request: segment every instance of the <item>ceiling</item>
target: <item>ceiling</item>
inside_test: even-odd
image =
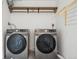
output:
[[[51,6],[49,7],[55,6],[53,7],[57,6],[57,4],[58,0],[13,0],[14,2],[14,6],[27,6],[31,7],[29,6],[38,7],[48,7]]]

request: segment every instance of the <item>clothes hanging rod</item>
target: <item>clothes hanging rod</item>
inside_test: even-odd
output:
[[[55,13],[52,11],[38,11],[40,12],[36,11],[28,11],[30,12],[24,11],[12,11],[12,13]]]
[[[57,9],[57,7],[15,7],[13,6],[9,8],[12,13],[14,10],[18,10],[14,12],[18,12],[19,9],[19,11],[23,10],[27,10],[29,14],[29,10],[38,10],[38,13],[40,13],[40,10],[44,10],[42,11],[43,13],[45,9],[48,13],[51,9],[53,12],[54,13],[56,13]]]
[[[13,10],[22,10],[31,9],[38,10],[36,9],[47,10],[56,10],[58,8],[56,7],[12,7]]]

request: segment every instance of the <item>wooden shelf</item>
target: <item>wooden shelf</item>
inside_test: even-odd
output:
[[[21,12],[25,13],[27,12],[28,13],[56,13],[57,9],[57,7],[17,7],[11,6],[13,7],[9,7],[11,14],[12,12],[16,12],[21,13],[19,12],[23,13]]]

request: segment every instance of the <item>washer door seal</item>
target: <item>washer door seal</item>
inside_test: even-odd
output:
[[[56,46],[56,42],[54,37],[52,35],[48,34],[44,34],[40,35],[37,39],[36,44],[39,51],[46,54],[53,52]]]
[[[24,50],[26,47],[27,42],[26,44],[26,39],[23,35],[16,33],[18,34],[13,34],[8,38],[7,43],[7,47],[10,52],[14,54],[19,54],[24,51]]]

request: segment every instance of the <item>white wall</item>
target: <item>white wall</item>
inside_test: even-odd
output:
[[[3,33],[2,31],[3,36],[2,34],[3,38],[3,45],[4,45],[4,40],[5,36],[6,32],[5,34],[7,27],[8,29],[8,22],[10,19],[10,14],[6,0],[3,0],[2,5],[2,29]],[[4,59],[4,57],[5,55],[2,56],[3,58]],[[4,46],[3,46],[3,50],[4,50]],[[2,51],[4,52],[6,51]],[[1,40],[2,40],[2,39],[1,38]]]
[[[77,59],[77,9],[76,2],[73,6],[72,4],[72,9],[68,11],[67,16],[67,26],[66,37],[66,41],[68,41],[67,44],[65,44],[66,47],[64,49],[69,52],[65,52],[65,58],[68,59]],[[67,50],[67,48],[68,48],[68,49]]]
[[[40,29],[44,28],[48,29],[46,28],[52,28],[52,26],[50,25],[55,24],[55,18],[54,14],[50,13],[28,13],[30,14],[24,13],[13,13],[12,15],[11,13],[11,18],[10,22],[16,25],[18,29],[19,28],[32,29],[42,28]]]
[[[3,34],[5,34],[5,32],[8,27],[8,22],[10,19],[10,14],[6,0],[3,0],[2,5],[2,22]]]
[[[63,55],[64,49],[63,47],[64,45],[65,36],[64,38],[65,29],[65,25],[64,27],[65,24],[64,21],[64,17],[62,16],[56,16],[57,18],[56,19],[56,23],[57,35],[57,49],[59,54],[63,56],[65,55]]]
[[[58,52],[62,55],[63,55],[65,59],[77,59],[77,18],[76,11],[77,13],[76,7],[77,9],[76,5],[75,3],[73,7],[72,5],[72,9],[67,12],[67,23],[65,27],[65,20],[64,16],[57,16],[57,20],[56,21],[57,26],[58,40]]]

